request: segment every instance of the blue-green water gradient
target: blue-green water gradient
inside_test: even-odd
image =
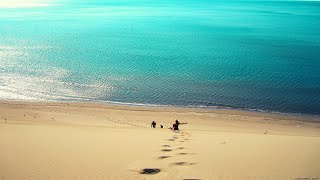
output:
[[[119,1],[112,0],[88,1],[58,1],[46,7],[10,8],[0,8],[0,98],[9,99],[77,101],[95,101],[184,106],[224,107],[293,113],[320,115],[320,2],[314,1],[233,1],[205,0],[193,1],[189,0]]]

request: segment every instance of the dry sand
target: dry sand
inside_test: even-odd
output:
[[[320,126],[319,119],[302,117],[228,110],[216,110],[194,109],[130,107],[123,106],[79,103],[28,102],[0,101],[0,180],[37,179],[41,180],[48,179],[174,179],[232,179],[254,180],[258,179],[267,180],[308,178],[313,179],[320,179]],[[181,126],[181,132],[175,132],[168,129],[176,119],[189,124]],[[151,120],[156,120],[158,127],[164,124],[164,129],[150,129]],[[140,174],[144,168],[155,169],[153,174]]]

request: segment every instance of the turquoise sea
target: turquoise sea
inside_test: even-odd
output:
[[[0,99],[71,101],[90,101],[122,103],[141,105],[183,106],[222,108],[228,108],[314,115],[320,115],[320,1],[276,1],[264,0],[260,1],[246,0],[142,0],[135,1],[123,0],[88,0],[82,1],[52,0],[41,6],[13,7],[0,7]]]

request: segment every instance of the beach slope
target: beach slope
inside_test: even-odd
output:
[[[45,179],[209,179],[267,179],[274,180],[281,179],[320,178],[320,125],[315,118],[311,118],[239,111],[225,110],[214,110],[179,108],[165,108],[137,107],[95,104],[73,103],[0,101],[0,176],[0,180]],[[175,119],[189,123],[180,127],[181,131],[175,132],[168,129],[174,123]],[[153,120],[157,122],[157,129],[150,128],[150,124]],[[159,125],[165,126],[162,130]]]

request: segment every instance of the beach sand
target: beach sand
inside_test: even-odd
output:
[[[309,178],[320,179],[320,128],[319,119],[295,116],[230,110],[214,110],[183,108],[167,108],[137,107],[91,103],[34,102],[0,101],[0,180],[40,179],[134,179],[232,179],[254,180],[259,179],[268,180]],[[175,132],[168,129],[174,123],[175,119],[189,123],[181,126],[181,132]],[[157,122],[157,129],[150,128],[150,124],[153,120]],[[160,124],[164,125],[164,129],[158,128]]]

